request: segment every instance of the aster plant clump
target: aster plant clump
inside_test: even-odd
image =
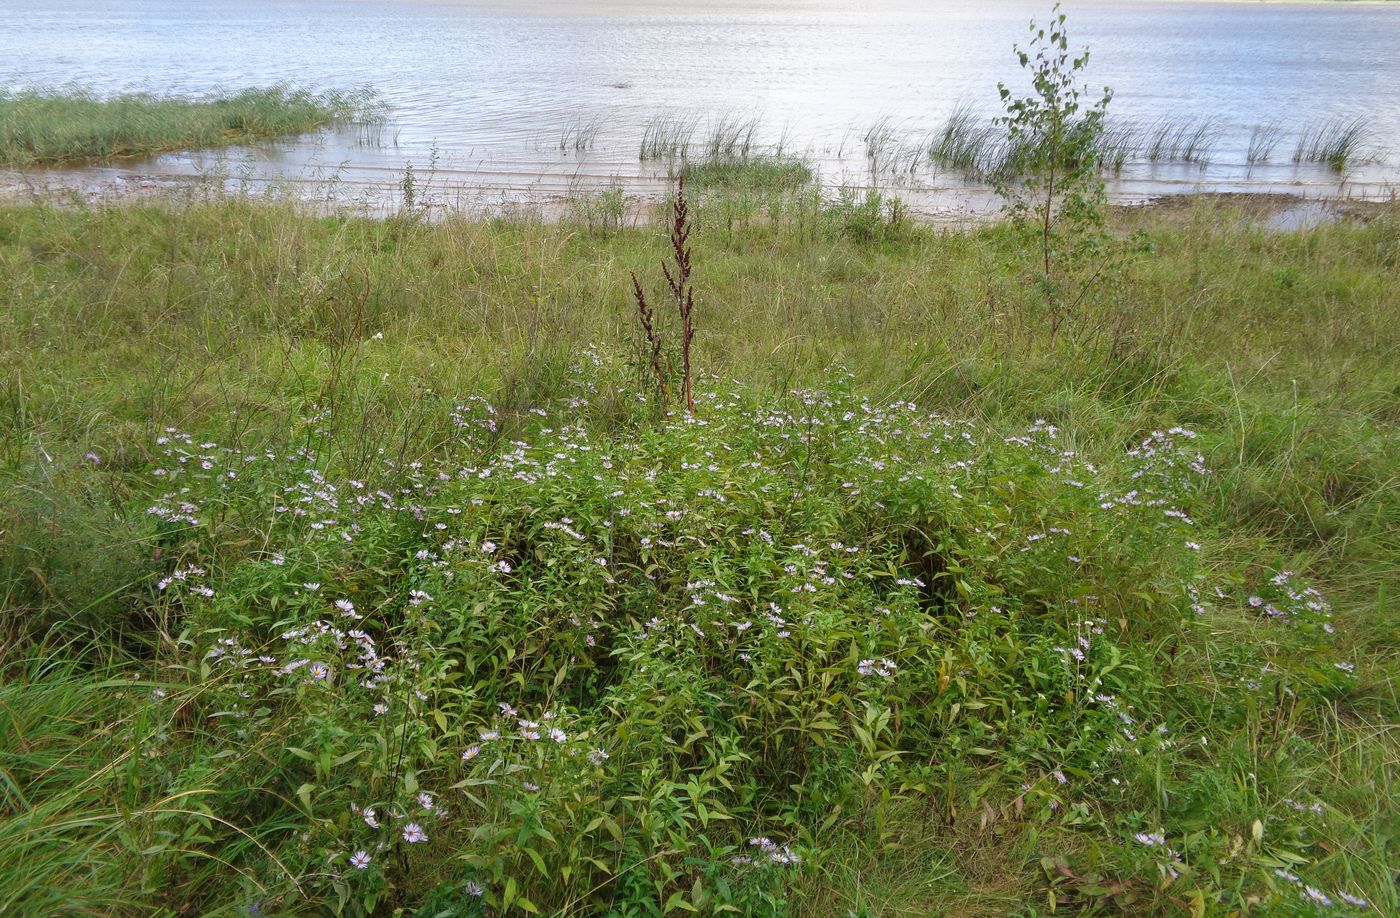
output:
[[[626,360],[595,351],[577,367],[578,392],[541,409],[534,426],[505,436],[489,403],[465,399],[449,415],[450,440],[435,456],[346,469],[334,449],[301,445],[235,449],[172,429],[154,445],[150,513],[166,569],[149,596],[150,618],[169,628],[156,682],[124,690],[112,741],[128,749],[121,793],[137,795],[126,833],[148,853],[132,898],[157,908],[237,899],[239,908],[278,913],[324,907],[341,913],[655,915],[684,911],[766,915],[798,914],[805,887],[845,838],[893,851],[909,818],[950,840],[1014,825],[1041,840],[1045,895],[1060,905],[1152,911],[1185,900],[1232,908],[1249,899],[1293,907],[1361,896],[1309,876],[1303,855],[1323,822],[1303,790],[1258,774],[1260,805],[1285,812],[1285,822],[1208,820],[1151,788],[1191,783],[1168,764],[1235,732],[1283,722],[1299,704],[1344,690],[1353,677],[1335,651],[1327,603],[1296,574],[1234,569],[1211,560],[1209,468],[1190,429],[1161,429],[1099,463],[1074,450],[1070,433],[1042,420],[1015,431],[942,416],[909,402],[873,403],[854,395],[845,373],[778,399],[712,380],[697,388],[695,416],[629,424],[605,435],[588,420],[591,399],[626,378]],[[1276,638],[1238,649],[1227,667],[1196,653],[1202,632],[1224,621],[1263,621]],[[1064,857],[1088,844],[1105,853],[1097,866]],[[1327,663],[1301,672],[1289,662],[1298,651]]]

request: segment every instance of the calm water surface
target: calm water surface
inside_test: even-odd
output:
[[[616,180],[637,191],[658,184],[658,165],[639,162],[639,140],[648,122],[664,114],[699,118],[698,139],[722,116],[759,119],[759,140],[804,154],[829,183],[898,185],[931,209],[985,206],[985,193],[925,164],[898,174],[871,168],[862,137],[882,118],[889,129],[889,156],[913,146],[961,102],[996,115],[998,80],[1023,86],[1011,49],[1032,17],[1047,17],[1050,4],[1023,0],[466,0],[0,0],[0,85],[82,85],[101,92],[140,90],[193,93],[286,81],[314,88],[374,87],[391,107],[390,125],[381,131],[344,132],[220,155],[179,155],[113,169],[41,175],[39,181],[131,182],[211,172],[226,182],[260,183],[277,178],[318,187],[332,177],[339,196],[390,197],[406,163],[435,186],[480,201],[544,198]],[[1400,184],[1400,4],[1076,0],[1067,4],[1073,41],[1092,47],[1090,81],[1114,87],[1113,116],[1140,122],[1166,117],[1212,118],[1218,135],[1208,166],[1131,164],[1112,189],[1119,199],[1201,188],[1379,196]],[[1271,165],[1247,168],[1245,153],[1252,128],[1274,122],[1291,134],[1325,118],[1364,117],[1381,161],[1355,167],[1342,179],[1324,168],[1292,165],[1292,137],[1283,139]],[[590,149],[560,150],[565,132],[584,123],[598,128]]]

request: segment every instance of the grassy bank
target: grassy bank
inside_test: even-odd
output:
[[[1084,304],[1052,347],[1021,239],[1002,225],[954,235],[909,225],[886,200],[768,191],[698,198],[695,235],[697,418],[658,418],[639,345],[628,271],[659,295],[660,230],[506,223],[318,218],[272,202],[70,209],[7,207],[0,215],[0,474],[4,475],[0,720],[0,911],[240,914],[324,913],[659,915],[1389,914],[1397,910],[1397,581],[1400,224],[1395,213],[1294,233],[1269,233],[1221,203],[1119,215],[1115,233],[1134,240],[1107,293]]]
[[[149,156],[164,152],[240,144],[303,133],[364,115],[370,102],[363,94],[319,93],[278,86],[198,99],[135,94],[102,98],[85,92],[46,90],[0,90],[0,168],[14,169],[45,165]]]

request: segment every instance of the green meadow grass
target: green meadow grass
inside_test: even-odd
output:
[[[365,94],[307,91],[278,86],[194,99],[138,94],[102,98],[84,91],[32,90],[0,90],[0,167],[14,169],[53,164],[148,156],[165,152],[245,143],[307,132],[364,116],[373,106]]]
[[[1394,211],[1297,232],[1269,232],[1227,203],[1119,213],[1114,228],[1134,243],[1105,294],[1084,304],[1053,347],[1026,263],[1029,244],[1004,225],[954,234],[908,224],[886,200],[767,194],[736,211],[721,188],[695,201],[697,415],[661,417],[639,348],[629,271],[660,297],[661,229],[311,216],[293,205],[242,200],[92,208],[9,206],[0,211],[0,602],[0,912],[153,914],[984,915],[1394,914],[1400,843],[1397,587],[1400,221]]]

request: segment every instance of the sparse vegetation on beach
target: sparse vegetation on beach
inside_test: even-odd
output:
[[[810,167],[798,159],[767,156],[753,156],[742,159],[717,158],[685,163],[680,171],[692,188],[699,191],[715,188],[731,191],[749,191],[753,192],[772,191],[782,193],[791,192],[806,186],[815,179]]]

